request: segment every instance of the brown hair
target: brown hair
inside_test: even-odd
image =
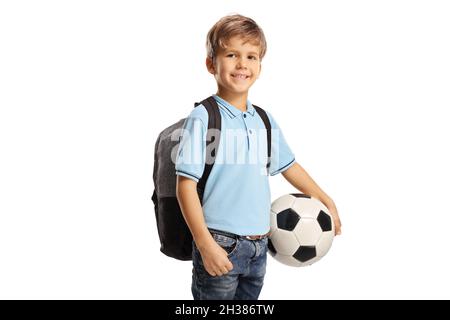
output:
[[[207,51],[207,56],[214,61],[217,54],[217,50],[220,48],[224,49],[228,40],[235,36],[240,36],[247,42],[257,43],[260,47],[260,59],[264,58],[267,48],[266,40],[262,30],[253,19],[237,14],[229,15],[222,18],[210,29],[207,35],[206,47]]]

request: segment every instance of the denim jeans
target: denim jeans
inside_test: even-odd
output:
[[[262,288],[266,270],[267,248],[268,239],[264,238],[259,240],[249,240],[243,237],[225,233],[220,231],[210,231],[215,241],[228,253],[228,257],[233,265],[233,270],[226,274],[221,276],[212,276],[204,269],[202,258],[199,251],[193,241],[193,260],[192,293],[195,300],[257,300]]]

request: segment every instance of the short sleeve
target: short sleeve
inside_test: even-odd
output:
[[[284,171],[291,167],[295,162],[295,157],[293,153],[288,145],[280,128],[273,117],[268,113],[268,114],[272,129],[272,137],[271,156],[271,160],[269,170],[271,176],[275,175]]]
[[[176,175],[184,176],[198,182],[203,174],[205,163],[206,135],[207,129],[202,119],[191,114],[185,121],[182,129],[180,142],[175,165]]]

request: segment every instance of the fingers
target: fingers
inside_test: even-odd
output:
[[[228,266],[224,266],[222,267],[223,273],[224,274],[226,274],[232,270],[232,265],[230,269]]]
[[[335,235],[340,235],[341,233],[341,227],[342,225],[336,208],[334,206],[334,208],[330,210],[330,212],[332,216],[335,227]]]
[[[225,275],[231,271],[232,267],[231,269],[227,269],[229,268],[225,266],[222,267],[217,269],[213,272],[215,274],[211,276],[220,276]]]
[[[335,223],[335,235],[341,235],[341,224],[340,220],[337,220]]]
[[[214,277],[217,276],[221,276],[227,273],[226,271],[225,273],[218,270],[216,271],[208,271],[209,274]]]
[[[212,270],[207,270],[207,271],[212,277],[225,275],[234,268],[233,267],[233,266],[229,260],[228,263],[224,266],[219,266],[217,267]]]

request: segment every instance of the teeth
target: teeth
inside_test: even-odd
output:
[[[233,77],[239,78],[241,79],[245,79],[248,77],[244,75],[234,75]]]

